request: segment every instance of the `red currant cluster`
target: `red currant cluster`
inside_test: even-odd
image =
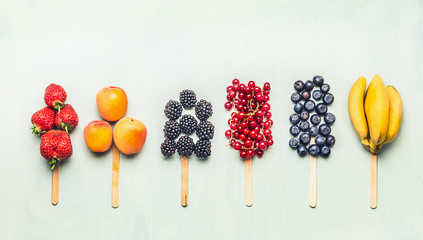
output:
[[[273,145],[273,141],[272,132],[270,128],[273,124],[271,117],[270,106],[269,102],[270,85],[267,81],[262,88],[256,86],[255,82],[251,81],[246,85],[242,83],[237,79],[234,79],[231,85],[227,87],[227,98],[228,102],[224,103],[227,110],[235,109],[228,121],[230,129],[225,132],[225,136],[229,139],[230,146],[234,149],[240,151],[240,157],[245,159],[256,155],[260,157],[263,156],[264,150]]]

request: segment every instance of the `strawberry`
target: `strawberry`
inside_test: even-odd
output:
[[[41,141],[40,148],[40,152],[43,157],[48,160],[52,170],[62,161],[68,159],[72,154],[72,146],[70,137],[65,131],[59,130],[50,130],[41,136]]]
[[[60,111],[60,109],[64,107],[65,105],[64,103],[67,97],[66,91],[59,85],[53,83],[48,86],[47,87],[45,91],[44,99],[47,106],[52,107],[57,110]]]
[[[33,124],[32,131],[34,135],[38,136],[53,128],[55,117],[55,112],[52,108],[48,107],[44,107],[33,114],[31,118],[31,123]]]
[[[57,113],[54,122],[57,127],[62,129],[66,131],[67,133],[77,126],[79,121],[78,116],[74,109],[73,108],[70,104],[66,104],[64,108],[62,108],[60,112]]]

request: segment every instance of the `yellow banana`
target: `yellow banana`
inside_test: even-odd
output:
[[[381,75],[376,74],[370,83],[367,89],[366,98],[370,95],[375,86],[380,83],[383,83],[383,81],[381,77],[379,76]],[[369,102],[365,102],[365,108],[369,108]]]
[[[356,132],[361,141],[365,146],[365,141],[368,137],[369,133],[364,108],[364,96],[366,88],[366,80],[362,75],[354,84],[351,89],[349,95],[348,104],[348,108],[351,121]]]
[[[389,100],[389,125],[387,135],[384,144],[392,142],[396,137],[397,136],[401,126],[402,116],[402,102],[401,97],[397,90],[392,86],[388,86],[387,89]]]
[[[389,121],[389,101],[388,92],[380,77],[381,76],[376,75],[372,82],[377,81],[372,89],[369,89],[366,95],[365,104],[365,110],[369,131],[370,138],[369,147],[375,151],[377,151],[379,145],[383,144],[385,140],[388,131]],[[372,86],[372,83],[368,86]]]

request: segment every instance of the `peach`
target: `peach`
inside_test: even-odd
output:
[[[84,129],[84,138],[87,145],[90,150],[94,152],[104,152],[108,150],[111,146],[112,142],[112,128],[110,124],[108,122],[100,120],[96,120],[89,123]]]
[[[96,99],[98,110],[102,118],[108,121],[117,121],[125,115],[127,109],[128,101],[127,96],[124,90],[118,87],[109,86],[101,89],[97,94]]]
[[[140,121],[133,118],[128,117],[124,117],[117,122],[114,128],[113,134],[113,138],[116,145],[119,150],[123,153],[128,155],[138,153],[142,148],[145,142],[147,134],[147,130],[145,124]]]

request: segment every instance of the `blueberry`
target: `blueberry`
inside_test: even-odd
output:
[[[300,115],[298,114],[292,114],[289,119],[292,124],[294,124],[294,125],[299,123],[300,121]]]
[[[293,136],[297,136],[300,132],[300,128],[296,125],[292,125],[290,128],[289,132],[290,130],[290,132]]]
[[[321,85],[320,89],[322,93],[326,94],[327,93],[328,93],[330,89],[330,85],[328,84],[325,84]]]
[[[298,102],[298,104],[297,102],[294,106],[294,111],[297,113],[301,113],[304,107],[303,104]]]
[[[315,102],[313,100],[309,100],[304,103],[304,108],[309,112],[313,111],[315,107]]]
[[[335,137],[332,135],[328,135],[326,138],[326,145],[329,147],[333,147],[333,146],[335,143]]]
[[[324,120],[326,124],[330,125],[334,123],[336,119],[335,115],[331,113],[326,113],[324,117]]]
[[[317,75],[313,77],[313,81],[314,85],[319,86],[321,86],[324,82],[324,80],[322,76]]]
[[[308,130],[310,126],[311,125],[307,122],[309,121],[300,121],[300,123],[298,125],[299,129],[304,132],[308,131]]]
[[[317,136],[315,139],[315,144],[320,147],[324,146],[326,142],[326,138],[322,136]]]
[[[300,146],[300,140],[296,137],[294,137],[290,139],[289,142],[289,146],[294,149],[298,148],[299,144]]]
[[[307,120],[309,117],[309,112],[308,112],[304,110],[303,110],[300,115],[300,118],[303,120]]]
[[[309,133],[311,137],[316,137],[318,134],[318,130],[317,126],[311,126],[309,129]]]
[[[327,136],[331,133],[331,129],[327,124],[323,124],[319,126],[319,134],[321,134],[323,136]]]
[[[310,141],[310,135],[307,133],[301,133],[299,139],[300,139],[300,143],[305,144],[303,145],[307,145]]]
[[[299,102],[301,100],[301,96],[298,92],[294,92],[291,96],[291,101],[295,103]]]
[[[329,105],[333,103],[334,100],[334,96],[330,93],[326,93],[323,97],[323,101],[324,103]]]
[[[301,95],[302,99],[306,101],[310,99],[311,95],[309,91],[305,91],[301,92]]]
[[[312,124],[315,125],[316,125],[320,124],[321,120],[321,117],[317,114],[313,114],[310,119]]]
[[[311,80],[307,80],[305,83],[305,89],[309,91],[311,91],[314,87],[314,85],[312,81]]]
[[[299,80],[295,82],[294,85],[294,89],[299,92],[301,92],[304,88],[304,82],[300,80]]]
[[[319,100],[321,99],[323,94],[322,93],[320,90],[314,90],[312,94],[313,98],[318,101]]]
[[[321,156],[326,157],[328,157],[330,155],[331,151],[329,147],[327,146],[323,146],[321,149]]]
[[[315,109],[317,114],[322,115],[326,113],[327,111],[327,105],[323,103],[320,103],[316,105]]]
[[[297,149],[297,152],[299,156],[304,157],[306,154],[307,156],[307,148],[303,145],[299,145]]]
[[[312,156],[316,156],[320,153],[320,149],[317,145],[313,144],[309,146],[308,149],[308,153]]]

